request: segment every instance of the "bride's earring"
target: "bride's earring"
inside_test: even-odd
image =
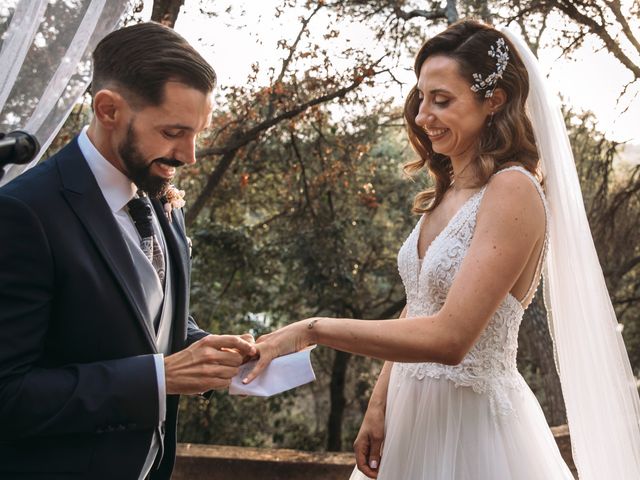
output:
[[[494,112],[491,112],[489,117],[489,121],[488,122],[487,127],[491,127],[493,120]]]

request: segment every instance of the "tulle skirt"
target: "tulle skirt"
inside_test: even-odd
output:
[[[427,377],[420,379],[403,375],[394,366],[389,384],[384,442],[378,476],[378,480],[573,480],[573,476],[562,457],[539,404],[533,393],[522,379],[522,387],[508,390],[507,394],[513,408],[509,414],[496,413],[488,395],[477,393],[469,387],[457,386],[448,379]],[[368,478],[355,468],[350,480],[364,480]]]

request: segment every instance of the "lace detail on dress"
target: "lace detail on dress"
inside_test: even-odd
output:
[[[426,377],[448,379],[457,386],[470,387],[477,393],[488,395],[493,415],[506,415],[514,412],[506,389],[517,389],[526,384],[516,368],[517,337],[524,310],[520,302],[509,293],[502,302],[475,344],[460,364],[453,366],[436,363],[403,363],[397,362],[393,365],[402,375],[420,380]],[[470,197],[428,247],[420,268],[417,246],[423,215],[401,248],[398,255],[398,268],[407,294],[407,317],[433,315],[442,308],[449,290],[467,252],[475,230],[477,214],[486,186]],[[517,170],[526,174],[536,186],[544,204],[548,232],[548,210],[542,189],[535,177],[521,167],[515,166],[499,171]],[[540,266],[547,251],[547,232],[539,262]],[[535,278],[529,291],[538,284]]]

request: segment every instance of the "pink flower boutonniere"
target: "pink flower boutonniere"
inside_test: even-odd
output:
[[[164,205],[164,210],[167,217],[170,223],[172,220],[172,211],[174,208],[179,209],[184,207],[186,202],[184,201],[185,191],[177,189],[174,185],[170,185],[164,197],[165,200]]]

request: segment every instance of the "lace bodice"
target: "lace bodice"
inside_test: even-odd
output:
[[[502,302],[475,344],[460,364],[453,366],[435,363],[396,363],[394,367],[402,374],[420,380],[428,377],[449,379],[459,386],[471,387],[476,392],[489,395],[493,414],[508,414],[513,410],[507,396],[502,394],[506,389],[519,387],[524,381],[516,369],[517,337],[524,310],[520,302],[509,293]],[[443,306],[449,290],[471,243],[476,225],[476,216],[487,185],[467,200],[441,232],[433,240],[421,262],[418,256],[418,239],[425,216],[422,216],[398,253],[398,268],[405,287],[407,299],[407,317],[433,315]],[[548,210],[542,188],[533,175],[519,165],[496,172],[517,170],[528,176],[535,185],[543,200],[547,222],[545,240],[536,271],[535,279],[524,298],[528,297],[537,286],[541,265],[547,250],[548,222]]]

